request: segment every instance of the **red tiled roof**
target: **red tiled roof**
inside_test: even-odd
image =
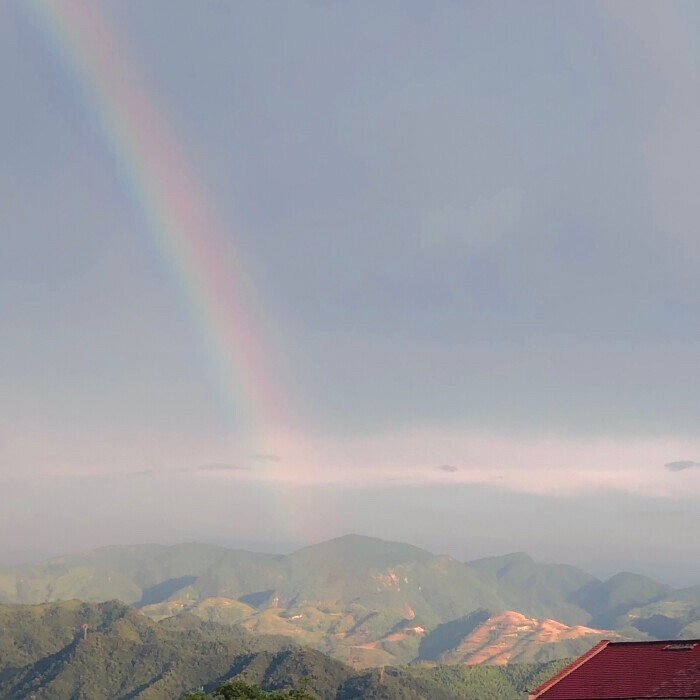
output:
[[[530,696],[542,700],[622,700],[654,698],[700,698],[700,640],[679,640],[675,641],[634,642],[601,642],[558,674],[535,690]]]

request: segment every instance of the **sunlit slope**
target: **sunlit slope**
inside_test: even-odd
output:
[[[555,620],[530,618],[513,611],[494,613],[482,610],[465,617],[441,625],[425,636],[419,647],[419,658],[446,664],[499,664],[545,662],[555,659],[579,655],[604,638],[613,639],[617,637],[616,633],[609,630],[599,630],[579,625],[569,626]]]

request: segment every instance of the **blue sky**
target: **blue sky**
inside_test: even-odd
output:
[[[270,460],[252,457],[234,396],[222,395],[205,341],[114,160],[85,95],[36,19],[13,0],[0,7],[0,146],[0,385],[1,535],[12,543],[0,557],[13,558],[120,541],[199,539],[281,546],[356,531],[411,541],[465,557],[517,550],[606,570],[610,561],[682,580],[685,562],[700,554],[691,529],[700,492],[700,469],[665,470],[665,463],[700,460],[697,348],[700,299],[698,212],[700,90],[697,5],[684,2],[386,2],[101,2],[101,8],[226,226],[270,326],[303,436],[271,438]],[[477,498],[500,524],[477,527],[463,514]],[[607,537],[597,552],[584,547],[592,518],[604,519]],[[226,500],[258,503],[260,519],[229,514]],[[310,516],[305,490],[333,506],[325,519]],[[90,533],[77,525],[76,502],[90,515]],[[550,536],[551,522],[568,518],[564,537]],[[200,504],[182,517],[190,493]],[[200,470],[215,463],[240,469]],[[436,527],[436,507],[448,516]]]

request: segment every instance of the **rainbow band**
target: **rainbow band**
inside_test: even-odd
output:
[[[261,320],[265,317],[255,300],[252,288],[232,252],[229,234],[191,169],[163,113],[133,67],[112,22],[108,22],[92,0],[28,0],[25,6],[32,9],[35,18],[49,31],[85,102],[94,110],[100,129],[130,196],[138,205],[159,250],[174,273],[216,370],[217,381],[238,424],[242,418],[245,427],[259,433],[269,427],[289,429],[291,413],[273,362],[270,340]]]

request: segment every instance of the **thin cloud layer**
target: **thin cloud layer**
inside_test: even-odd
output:
[[[276,454],[264,453],[252,453],[248,454],[247,458],[252,461],[265,462],[275,462],[280,461],[281,458],[282,457]]]
[[[700,467],[700,462],[693,461],[689,460],[683,460],[681,461],[677,461],[669,462],[665,464],[665,468],[670,471],[675,472],[683,471],[691,468]]]
[[[199,472],[230,472],[251,471],[250,467],[233,464],[219,463],[214,463],[201,466],[195,468],[194,471]]]

